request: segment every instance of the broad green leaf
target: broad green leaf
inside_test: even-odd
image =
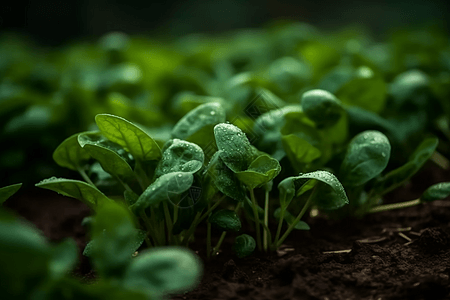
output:
[[[209,218],[209,222],[215,227],[221,230],[226,231],[231,231],[236,232],[240,230],[241,228],[241,222],[239,217],[236,213],[235,211],[224,209],[214,212]]]
[[[95,209],[98,204],[111,201],[108,197],[106,197],[103,193],[93,186],[83,181],[60,178],[53,177],[48,179],[43,180],[35,185],[38,187],[51,190],[63,195],[70,197],[75,198],[83,202],[93,209]]]
[[[437,200],[441,200],[447,198],[450,194],[450,182],[442,182],[437,184],[433,185],[426,190],[420,198],[421,202],[429,202]]]
[[[157,296],[161,294],[176,293],[185,292],[194,288],[200,283],[202,272],[202,266],[199,258],[191,251],[187,249],[179,247],[160,247],[141,254],[133,260],[127,269],[124,281],[124,285],[131,290],[142,291],[151,296]]]
[[[258,157],[249,165],[248,169],[244,171],[236,172],[236,177],[250,189],[253,189],[261,186],[268,182],[269,182],[279,174],[281,170],[281,166],[277,160],[268,156],[264,154]]]
[[[171,173],[165,174],[155,180],[140,196],[137,200],[131,207],[134,212],[138,213],[143,210],[152,205],[156,205],[162,201],[172,201],[173,198],[178,196],[189,189],[193,182],[194,178],[192,173],[184,172],[175,172]]]
[[[107,114],[100,114],[95,117],[96,123],[104,136],[108,138],[111,141],[120,145],[132,154],[134,158],[141,161],[156,160],[161,157],[161,150],[155,141],[146,133],[141,129],[132,123],[120,117]]]
[[[0,188],[0,205],[4,203],[4,202],[18,191],[22,185],[22,183],[17,183],[19,184],[15,184]]]
[[[342,86],[335,94],[344,104],[357,106],[369,111],[377,113],[384,109],[387,95],[387,87],[384,81],[381,77],[376,77],[372,75],[373,71],[366,67],[363,67],[361,74],[367,73],[368,77],[358,76]]]
[[[233,172],[245,171],[256,156],[255,152],[245,134],[237,127],[230,124],[222,123],[215,126],[214,129],[215,138],[217,146],[220,151],[220,156],[223,161]]]
[[[301,179],[297,177],[288,177],[281,181],[278,186],[279,194],[279,199],[281,207],[286,208],[290,203],[294,197],[298,197],[307,191],[311,189],[316,185],[317,181],[315,180],[304,179],[304,178]]]
[[[0,210],[0,238],[1,242],[0,251],[0,279],[2,290],[2,296],[11,299],[30,299],[23,294],[32,292],[40,284],[45,280],[48,275],[48,264],[51,252],[51,248],[46,242],[42,234],[32,226],[15,217],[4,210]]]
[[[382,117],[375,113],[356,106],[351,106],[346,108],[349,118],[350,125],[350,129],[355,128],[359,130],[377,130],[382,132],[390,137],[395,138],[398,142],[402,138],[397,134],[395,126],[388,120]]]
[[[243,258],[251,254],[252,254],[256,247],[256,243],[254,239],[254,238],[246,234],[243,234],[236,237],[235,242],[233,246],[233,250],[239,258]]]
[[[391,147],[388,138],[380,132],[376,131],[365,131],[355,136],[349,143],[346,154],[341,166],[341,174],[344,184],[350,186],[360,186],[379,175],[387,166],[390,156]]]
[[[75,171],[79,169],[90,159],[90,155],[86,150],[82,148],[78,142],[79,133],[77,133],[64,140],[56,149],[53,153],[53,158],[56,163],[60,166],[68,168]]]
[[[237,201],[242,202],[246,197],[246,191],[242,184],[238,179],[232,170],[228,168],[220,157],[220,150],[213,156],[208,166],[207,171],[217,189],[225,195]]]
[[[98,161],[104,170],[108,173],[114,176],[117,176],[123,179],[127,179],[133,177],[134,173],[131,167],[117,152],[113,150],[113,145],[110,141],[105,141],[103,137],[97,133],[83,133],[78,136],[78,141],[81,147],[91,156]]]
[[[330,210],[339,208],[349,203],[347,196],[345,192],[344,188],[335,175],[327,171],[318,170],[313,172],[301,174],[295,177],[296,180],[307,179],[314,179],[320,181],[316,188],[316,192],[324,191],[328,194],[334,196],[331,198],[324,198],[316,197],[314,203],[316,205],[321,209]],[[305,184],[303,182],[302,186]]]
[[[426,139],[416,148],[414,152],[410,157],[408,162],[402,166],[396,169],[391,171],[385,175],[375,181],[373,189],[376,194],[382,195],[387,193],[400,186],[420,170],[420,169],[431,156],[434,152],[438,144],[438,139],[434,137]]]
[[[133,242],[130,242],[126,244],[130,247],[129,249],[129,253],[133,254],[134,253],[138,250],[143,243],[147,235],[147,232],[139,229],[134,229],[134,234],[131,236],[134,238]],[[86,245],[83,251],[83,255],[89,257],[91,257],[94,250],[93,250],[95,246],[96,242],[95,240],[90,240]]]
[[[125,207],[117,203],[111,201],[99,207],[92,226],[92,238],[93,242],[90,255],[96,268],[100,276],[107,278],[114,278],[121,279],[131,261],[135,243],[137,238],[137,232],[134,226],[133,218]]]
[[[419,96],[428,90],[430,83],[430,79],[428,75],[419,70],[410,70],[396,76],[390,86],[390,90],[389,91],[392,97],[397,108],[399,108],[403,105],[409,100],[421,100],[416,96]],[[423,107],[425,103],[409,103],[414,104],[419,107]]]
[[[308,128],[312,128],[314,125],[306,116],[303,112],[300,105],[289,105],[280,109],[272,110],[259,116],[254,122],[253,131],[258,138],[256,144],[260,150],[264,151],[272,155],[276,159],[281,160],[285,155],[285,153],[281,142],[282,130],[286,123],[286,118],[288,118],[296,120],[295,129],[292,131],[303,131]],[[293,132],[289,132],[288,134]]]
[[[199,131],[203,131],[203,129],[208,129],[207,131],[201,133],[208,136],[207,139],[211,139],[213,135],[213,131],[212,129],[214,125],[225,122],[226,118],[225,111],[220,103],[214,102],[200,105],[188,113],[181,119],[178,122],[172,129],[172,137],[178,139],[187,140]]]
[[[327,91],[318,89],[314,89],[316,90],[311,90],[303,94],[301,100],[301,107],[305,114],[319,126],[324,127],[329,127],[337,123],[341,117],[343,112],[344,111],[339,99],[337,99],[334,95]]]
[[[309,225],[305,222],[300,220],[294,227],[295,229],[300,230],[310,230],[310,229]],[[290,225],[294,222],[295,218],[290,212],[286,210],[284,213],[284,220]],[[281,208],[277,208],[274,212],[274,217],[278,220],[280,219],[281,215]]]
[[[170,173],[175,172],[185,172],[194,173],[198,171],[202,168],[204,161],[204,154],[202,149],[198,145],[185,141],[177,139],[172,139],[174,140],[170,140],[164,145],[162,158],[159,162],[155,173],[156,177],[160,177],[161,175]]]
[[[321,151],[312,145],[307,141],[294,134],[290,134],[282,137],[282,141],[283,147],[289,159],[296,169],[300,168],[300,166],[310,163],[321,156]]]
[[[60,279],[66,275],[74,268],[77,262],[78,258],[78,250],[77,245],[74,240],[68,239],[56,245],[52,250],[51,258],[49,264],[49,270],[51,275],[54,280]]]

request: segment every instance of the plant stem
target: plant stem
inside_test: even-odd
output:
[[[148,233],[153,237],[155,244],[155,246],[158,246],[158,241],[155,237],[155,235],[154,228],[144,211],[143,211],[139,214],[144,223],[144,224]],[[149,244],[151,244],[149,239],[147,242],[147,246]],[[147,238],[148,240],[148,237]]]
[[[281,245],[287,237],[292,231],[306,212],[311,203],[313,194],[316,190],[317,186],[316,186],[303,207],[301,211],[293,222],[291,223],[286,231],[280,239],[276,242],[274,250],[280,247]]]
[[[213,249],[212,252],[213,252],[212,255],[215,256],[219,249],[223,241],[226,236],[227,232],[225,231],[223,231],[219,239],[219,240],[216,245]]]
[[[269,224],[269,190],[266,189],[265,192],[265,199],[264,216],[264,220],[265,228],[264,226],[263,245],[264,251],[268,252],[268,238],[269,232],[267,232],[267,231]]]
[[[178,205],[174,205],[173,214],[173,224],[175,224],[178,218],[179,205],[178,207]]]
[[[205,219],[207,217],[208,217],[211,212],[226,198],[226,195],[225,195],[222,197],[213,205],[198,219],[197,223],[199,223]]]
[[[82,168],[78,168],[78,171],[79,173],[85,181],[93,186],[95,186],[94,184],[83,169]]]
[[[261,251],[262,251],[261,241],[260,230],[260,222],[257,207],[257,203],[255,198],[253,189],[249,189],[252,202],[252,207],[254,215],[255,220],[256,234],[258,250]]]
[[[142,167],[142,162],[138,160],[136,160],[136,162],[134,172],[136,178],[143,192],[144,191],[145,191],[148,186],[150,185],[150,181],[147,175]]]
[[[171,216],[166,202],[164,200],[163,205],[164,212],[167,229],[167,236],[169,244],[172,242],[172,231],[173,225]]]
[[[280,236],[283,223],[284,219],[284,217],[286,209],[285,207],[281,207],[280,210],[280,217],[276,234],[272,247],[273,247],[277,248],[275,246],[278,242]],[[273,250],[275,250],[274,248]]]
[[[200,210],[196,215],[190,227],[183,238],[181,242],[181,244],[185,244],[187,247],[190,238],[195,230],[196,226],[197,226],[197,222],[201,215],[201,214]]]
[[[211,224],[208,220],[207,223],[207,238],[206,236],[207,242],[207,259],[209,260],[211,256]]]
[[[220,248],[221,245],[227,233],[226,231],[223,231],[220,238],[219,239],[218,243],[216,245],[213,249],[213,253],[211,254],[214,256],[216,256],[216,254]],[[242,203],[240,201],[235,208],[235,213],[239,213],[238,212],[241,208],[242,207]],[[208,224],[210,224],[209,221]]]
[[[430,159],[432,161],[440,167],[445,170],[448,170],[450,165],[450,163],[448,159],[440,153],[438,151],[434,151]]]
[[[409,207],[415,206],[421,203],[420,197],[419,199],[412,200],[404,202],[398,203],[389,204],[381,205],[374,207],[367,211],[367,213],[373,213],[391,210]]]

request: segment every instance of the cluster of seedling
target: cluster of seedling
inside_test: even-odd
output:
[[[35,185],[83,201],[93,213],[82,222],[91,230],[91,240],[83,251],[91,260],[100,278],[97,285],[85,286],[65,275],[75,265],[76,249],[70,241],[51,247],[36,232],[2,211],[0,215],[0,234],[7,248],[2,252],[0,282],[11,295],[64,298],[68,295],[110,299],[129,297],[156,299],[169,293],[186,291],[198,281],[200,270],[198,259],[180,247],[189,247],[195,239],[204,239],[208,259],[218,254],[227,235],[234,234],[233,251],[241,259],[255,251],[266,252],[278,250],[293,230],[309,230],[303,216],[313,210],[331,218],[362,217],[367,214],[411,206],[450,196],[450,182],[439,183],[428,188],[420,198],[398,203],[383,204],[383,195],[405,184],[429,159],[444,169],[450,166],[444,154],[450,149],[449,50],[441,35],[430,32],[430,39],[406,36],[385,44],[370,42],[365,35],[348,32],[330,39],[305,24],[288,24],[259,31],[244,31],[213,43],[206,37],[185,38],[175,45],[162,46],[116,33],[105,36],[97,46],[85,45],[67,49],[51,59],[40,61],[42,72],[14,72],[23,61],[35,65],[32,56],[0,65],[0,73],[6,78],[0,87],[7,92],[0,95],[0,116],[8,115],[0,142],[12,145],[14,140],[30,140],[21,136],[31,128],[44,128],[42,134],[24,135],[39,137],[48,148],[55,136],[85,130],[96,116],[90,130],[68,136],[53,152],[53,159],[60,166],[78,173],[82,180],[51,177]],[[22,151],[11,149],[0,153],[0,166],[11,169],[27,162],[14,154]],[[21,188],[19,184],[0,188],[0,204]],[[206,226],[206,236],[200,236],[198,226]],[[43,259],[21,258],[30,253]],[[149,249],[132,258],[136,251],[145,247]],[[27,290],[18,283],[34,283]],[[221,234],[216,240],[213,228]],[[157,250],[169,245],[178,247]]]
[[[109,202],[121,202],[136,219],[139,242],[135,244],[136,250],[144,240],[148,247],[171,245],[189,246],[199,225],[205,220],[207,226],[206,243],[208,257],[217,254],[227,232],[240,232],[243,217],[255,230],[238,236],[233,248],[238,257],[248,256],[256,247],[260,251],[273,251],[280,247],[293,229],[306,230],[310,227],[301,219],[310,208],[315,208],[331,216],[361,216],[368,213],[412,205],[439,198],[450,193],[450,183],[443,183],[427,192],[421,199],[412,202],[383,205],[381,199],[384,194],[401,185],[420,169],[435,151],[438,142],[436,138],[425,139],[417,148],[406,164],[383,174],[390,160],[391,146],[388,137],[379,131],[369,130],[359,133],[348,142],[343,138],[336,138],[332,144],[326,134],[348,129],[340,124],[347,112],[341,102],[332,94],[323,90],[312,90],[303,94],[298,104],[294,104],[262,114],[255,122],[255,131],[267,130],[270,142],[283,145],[274,156],[263,152],[250,143],[245,133],[235,125],[226,122],[226,112],[219,102],[211,102],[199,105],[179,120],[172,130],[170,139],[160,144],[139,126],[118,116],[103,114],[96,115],[95,120],[99,130],[76,134],[63,141],[53,154],[54,160],[61,166],[77,171],[86,181],[58,178],[46,179],[36,185],[84,201],[95,213],[100,203]],[[216,245],[212,246],[211,226],[223,231]],[[271,215],[278,219],[276,233],[272,237]],[[95,237],[84,250],[88,256],[96,242]],[[256,199],[255,189],[263,189],[264,199]],[[270,194],[274,181],[278,187],[278,197]],[[282,165],[292,166],[282,174]],[[284,156],[288,159],[276,160],[275,155]],[[442,196],[428,196],[435,193],[437,188]],[[283,233],[284,220],[289,225]],[[340,151],[333,153],[331,145]],[[328,148],[329,154],[322,154]],[[302,172],[295,176],[296,170]],[[209,151],[205,156],[204,148]]]
[[[0,210],[0,238],[2,242],[0,249],[0,262],[2,267],[0,271],[0,286],[4,299],[148,299],[165,299],[168,294],[185,292],[199,284],[202,272],[201,262],[193,252],[181,247],[165,247],[143,251],[135,258],[135,250],[141,243],[134,219],[124,205],[98,198],[96,205],[96,214],[93,219],[91,228],[92,238],[97,243],[91,244],[90,251],[91,261],[96,271],[97,277],[95,284],[84,284],[79,280],[69,275],[75,268],[78,258],[78,249],[76,244],[71,238],[54,245],[49,244],[38,230],[4,210]],[[19,189],[20,184],[0,189],[0,202],[2,203]]]

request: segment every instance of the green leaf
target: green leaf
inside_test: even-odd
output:
[[[272,155],[276,159],[281,160],[285,155],[285,153],[281,141],[282,134],[288,134],[299,131],[309,133],[311,128],[314,129],[314,123],[308,119],[302,110],[300,105],[289,105],[280,109],[272,110],[259,116],[254,122],[253,131],[258,138],[256,141],[257,148]],[[282,133],[282,129],[288,125],[288,133]],[[289,122],[289,125],[285,124]],[[296,123],[291,125],[291,123]]]
[[[68,239],[56,245],[52,250],[51,258],[49,264],[49,270],[51,275],[54,280],[60,279],[66,275],[74,268],[77,262],[78,256],[78,250],[77,245],[74,240]]]
[[[300,220],[294,227],[295,229],[300,230],[310,230],[310,229],[309,225],[305,222]],[[284,219],[288,224],[288,225],[292,224],[295,220],[295,218],[290,212],[286,210],[284,213]],[[274,217],[278,220],[280,219],[281,215],[281,208],[277,208],[274,212]]]
[[[345,192],[344,188],[335,175],[327,171],[318,170],[313,172],[301,174],[298,176],[294,177],[294,185],[298,185],[301,188],[305,187],[310,188],[304,180],[305,179],[309,180],[314,179],[320,181],[316,188],[316,193],[322,191],[332,197],[320,198],[322,197],[315,197],[314,202],[320,209],[331,210],[339,208],[349,203],[347,196]],[[295,190],[298,190],[297,186]]]
[[[194,178],[192,173],[182,172],[172,172],[174,173],[165,174],[160,177],[153,182],[140,196],[137,200],[131,207],[134,212],[138,213],[143,210],[150,206],[156,205],[162,201],[172,201],[173,198],[178,196],[189,189],[193,182]]]
[[[311,90],[303,94],[301,100],[301,105],[304,113],[320,127],[328,127],[332,126],[338,122],[341,117],[344,110],[339,99],[337,99],[334,95],[327,91],[318,89],[314,89],[316,90]]]
[[[0,280],[2,287],[2,295],[12,299],[30,299],[25,294],[31,293],[37,286],[45,280],[48,274],[48,265],[51,249],[42,234],[32,226],[1,209],[0,212],[0,239],[1,243],[0,252]]]
[[[134,237],[134,241],[127,244],[130,248],[129,247],[129,252],[133,254],[140,248],[144,241],[147,235],[147,232],[139,229],[134,229],[134,234],[131,236]],[[91,257],[94,250],[93,250],[95,246],[96,242],[95,240],[90,240],[86,245],[83,251],[83,255],[89,257]]]
[[[175,172],[185,172],[194,173],[198,171],[202,168],[204,160],[204,154],[202,149],[198,145],[185,141],[177,139],[169,140],[164,146],[162,158],[159,162],[155,173],[156,177],[160,177],[161,175],[170,173]]]
[[[220,192],[229,197],[235,200],[240,202],[244,201],[246,195],[246,191],[242,184],[238,179],[231,169],[228,168],[220,157],[220,150],[214,155],[209,164],[207,170],[208,174],[212,179],[214,184]]]
[[[312,145],[304,139],[294,134],[290,134],[282,137],[282,141],[283,147],[289,159],[294,166],[302,165],[310,163],[321,156],[321,151]]]
[[[120,117],[107,114],[100,114],[95,117],[96,123],[104,136],[108,138],[111,141],[120,145],[125,149],[132,154],[134,158],[141,161],[156,160],[161,157],[161,150],[155,141],[146,133],[141,129],[132,123]]]
[[[344,184],[350,186],[360,186],[379,175],[387,166],[390,156],[391,147],[388,138],[380,132],[376,131],[365,131],[355,136],[349,143],[346,154],[341,166],[341,174]]]
[[[268,182],[269,182],[279,174],[281,170],[281,166],[277,160],[268,156],[264,154],[258,157],[249,165],[248,169],[244,171],[236,172],[236,177],[250,189],[253,189],[261,186]]]
[[[233,250],[239,258],[243,258],[251,254],[252,254],[256,247],[256,243],[254,239],[254,238],[246,234],[243,234],[236,237],[235,242],[233,246]]]
[[[142,253],[134,259],[127,270],[124,281],[124,285],[131,290],[142,291],[151,296],[156,296],[161,294],[176,293],[181,293],[191,290],[200,283],[202,272],[202,266],[199,258],[191,251],[187,249],[179,247],[160,247],[156,249],[152,249],[145,253]]]
[[[346,110],[348,114],[350,123],[350,128],[356,128],[359,130],[377,130],[382,132],[390,137],[392,137],[399,141],[403,138],[398,135],[395,127],[391,122],[375,113],[356,106],[348,107],[347,106]]]
[[[373,71],[366,67],[362,67],[357,71],[360,75],[343,85],[335,94],[343,103],[360,107],[366,110],[378,113],[384,109],[387,95],[387,85],[381,77],[373,76]]]
[[[206,103],[199,106],[192,110],[179,120],[172,130],[172,137],[175,138],[185,140],[189,140],[189,138],[200,131],[206,135],[207,135],[207,132],[202,132],[206,129],[211,132],[208,138],[212,137],[213,130],[212,129],[214,125],[225,122],[226,118],[225,111],[220,103],[216,102],[211,103]]]
[[[430,79],[428,75],[419,70],[409,70],[396,76],[390,86],[390,90],[389,91],[394,101],[395,106],[399,108],[409,100],[414,102],[410,103],[420,107],[424,104],[418,103],[420,100],[420,96],[428,91],[430,84]]]
[[[79,133],[77,133],[64,140],[55,150],[53,153],[53,159],[59,166],[68,168],[75,171],[79,169],[90,159],[90,155],[86,150],[82,148],[78,142]]]
[[[0,205],[4,203],[4,202],[18,191],[22,185],[22,183],[17,183],[19,184],[15,184],[0,188]]]
[[[93,243],[90,255],[96,268],[100,276],[107,278],[114,278],[121,279],[131,261],[134,248],[134,244],[137,238],[137,232],[134,226],[133,218],[125,207],[112,201],[99,206],[92,227],[92,237]]]
[[[66,196],[78,199],[86,204],[91,208],[95,209],[98,204],[111,201],[108,197],[106,197],[103,193],[93,186],[89,184],[82,181],[60,178],[53,177],[48,179],[43,180],[35,185],[36,186],[42,188],[51,190],[63,195]]]
[[[254,149],[241,129],[231,124],[222,123],[215,126],[214,129],[215,138],[217,146],[220,151],[220,156],[224,163],[234,172],[245,171],[256,156]]]
[[[412,176],[417,173],[434,152],[437,147],[439,141],[436,137],[432,137],[426,139],[418,146],[410,157],[407,163],[400,167],[391,171],[382,177],[375,181],[373,189],[376,194],[382,195],[387,193],[402,185],[406,181]]]
[[[442,182],[437,184],[433,185],[426,190],[420,198],[421,202],[429,202],[437,200],[441,200],[447,198],[450,194],[450,182]]]
[[[134,176],[134,173],[131,167],[124,158],[123,158],[115,151],[115,145],[110,142],[105,140],[99,133],[89,132],[91,133],[83,133],[78,136],[78,141],[81,147],[91,156],[98,161],[104,170],[108,173],[114,176],[124,179],[128,179]]]
[[[235,211],[223,209],[215,212],[209,217],[209,221],[214,227],[219,229],[223,231],[229,231],[238,232],[241,228],[241,222],[239,217],[236,213]]]

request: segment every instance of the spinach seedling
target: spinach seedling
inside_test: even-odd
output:
[[[89,257],[98,276],[94,284],[84,284],[77,278],[70,275],[76,266],[78,253],[76,244],[71,238],[55,245],[48,243],[39,231],[0,207],[0,238],[2,242],[0,249],[0,276],[3,293],[15,299],[73,299],[74,295],[81,299],[115,299],[119,298],[140,299],[166,299],[168,294],[181,293],[192,289],[199,283],[202,272],[202,266],[199,258],[190,250],[179,247],[163,247],[146,251],[141,251],[136,255],[138,235],[135,218],[124,205],[109,201],[97,206],[97,213],[93,219],[91,235],[95,243],[91,243]]]

